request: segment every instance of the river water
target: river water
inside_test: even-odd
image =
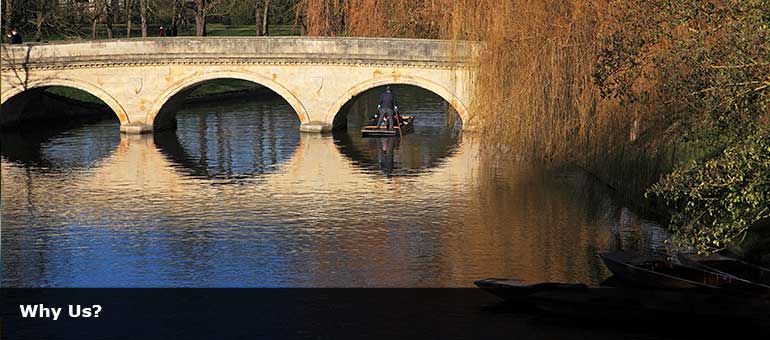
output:
[[[279,98],[264,97],[189,106],[177,114],[177,130],[141,136],[120,135],[117,121],[111,118],[56,131],[2,131],[2,285],[6,287],[469,287],[476,280],[489,277],[515,277],[529,282],[560,281],[597,284],[610,275],[596,254],[609,249],[659,248],[665,233],[657,226],[638,217],[613,198],[611,189],[577,169],[546,170],[508,154],[493,154],[485,150],[472,133],[462,133],[441,98],[419,89],[397,87],[401,107],[417,116],[415,132],[399,138],[362,139],[358,127],[379,93],[367,92],[350,109],[348,131],[325,135],[299,133],[299,121],[290,106]]]

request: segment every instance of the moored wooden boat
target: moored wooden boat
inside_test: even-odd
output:
[[[385,124],[383,124],[378,127],[376,125],[376,120],[371,120],[362,128],[361,132],[363,137],[391,137],[404,135],[414,131],[414,116],[400,115],[397,122],[401,123],[389,130]]]
[[[610,252],[601,254],[602,260],[618,279],[629,285],[634,286],[668,289],[691,288],[711,289],[722,288],[735,292],[754,294],[770,294],[770,286],[746,280],[736,276],[685,263],[680,264],[662,257],[647,256],[632,252]]]
[[[705,257],[701,257],[693,255],[685,255],[681,253],[677,254],[678,260],[684,264],[705,270],[730,275],[749,281],[766,286],[770,289],[770,269],[738,259],[720,255],[713,255]]]
[[[532,284],[524,284],[520,280],[514,279],[487,278],[489,279],[480,280],[473,282],[476,286],[507,301],[521,301],[535,293],[552,291],[567,290],[584,290],[589,288],[585,285],[581,284],[559,283],[551,282]]]
[[[620,280],[629,285],[646,287],[671,289],[676,288],[717,288],[713,283],[720,281],[719,276],[706,274],[706,272],[688,267],[679,266],[663,258],[643,255],[630,252],[609,252],[600,254],[603,261],[609,270]]]

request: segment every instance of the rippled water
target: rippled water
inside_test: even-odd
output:
[[[372,100],[365,98],[351,108],[348,131],[326,135],[300,134],[297,117],[286,103],[277,98],[198,105],[179,113],[177,130],[142,136],[121,135],[116,121],[108,120],[57,132],[2,132],[2,285],[17,287],[272,287],[471,286],[474,280],[489,277],[515,277],[530,281],[546,280],[597,283],[609,276],[596,252],[616,248],[657,247],[665,233],[615,202],[608,188],[578,170],[547,171],[513,160],[511,155],[483,153],[475,137],[447,123],[447,105],[435,96],[413,89],[402,89],[401,108],[418,116],[416,131],[399,139],[361,139],[358,128]]]

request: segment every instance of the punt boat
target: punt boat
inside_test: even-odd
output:
[[[714,255],[703,257],[692,255],[685,255],[678,252],[677,257],[680,262],[686,265],[705,270],[737,277],[749,281],[770,287],[770,269],[735,258],[721,255]]]
[[[368,121],[367,125],[361,129],[362,137],[393,137],[405,135],[414,131],[414,116],[396,114],[395,117],[396,123],[391,130],[387,130],[387,124],[383,124],[378,127],[376,126],[377,122],[376,118],[373,118]]]
[[[609,252],[600,254],[605,264],[618,279],[631,286],[666,289],[693,288],[709,289],[722,288],[730,292],[751,294],[770,295],[770,286],[761,283],[755,282],[721,271],[710,269],[704,265],[698,265],[691,263],[694,261],[682,262],[676,262],[661,256],[651,256],[630,252]]]
[[[516,279],[489,278],[473,282],[476,286],[507,301],[511,301],[524,302],[530,296],[536,293],[543,292],[566,290],[584,290],[589,288],[585,285],[579,284],[548,282],[532,284],[523,284],[520,280]]]

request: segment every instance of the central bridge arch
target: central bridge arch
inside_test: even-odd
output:
[[[291,91],[272,79],[260,74],[256,73],[232,71],[218,71],[201,74],[196,74],[178,81],[161,94],[155,104],[152,108],[145,122],[146,125],[152,126],[156,129],[161,129],[170,125],[175,114],[174,109],[168,107],[171,103],[174,97],[195,86],[212,80],[227,79],[235,79],[247,81],[266,87],[277,94],[289,103],[299,118],[300,123],[306,123],[310,121],[307,111],[299,100]]]
[[[468,109],[462,101],[448,89],[434,82],[424,78],[406,75],[400,75],[396,76],[388,75],[366,80],[355,85],[348,89],[345,94],[336,100],[325,120],[326,123],[333,124],[335,119],[342,109],[344,105],[357,96],[371,89],[387,85],[409,85],[419,87],[432,92],[443,99],[456,111],[464,125],[469,119]]]

